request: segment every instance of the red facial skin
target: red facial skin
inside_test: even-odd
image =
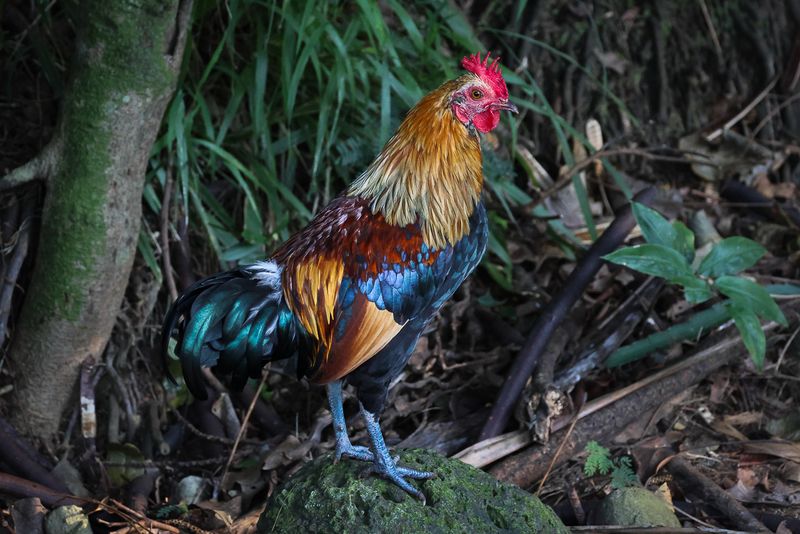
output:
[[[473,125],[480,133],[486,133],[496,128],[499,123],[501,110],[516,112],[516,107],[505,98],[497,96],[489,87],[474,85],[469,85],[454,95],[452,107],[453,111],[460,122],[467,126]]]

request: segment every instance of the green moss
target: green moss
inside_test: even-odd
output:
[[[47,277],[40,277],[35,291],[30,293],[23,319],[37,321],[52,314],[70,321],[78,321],[86,303],[93,282],[108,274],[102,271],[109,266],[102,261],[108,250],[106,213],[113,210],[115,194],[109,174],[120,151],[113,141],[117,122],[125,118],[124,106],[153,99],[153,95],[168,93],[175,78],[166,61],[168,27],[173,24],[173,19],[162,14],[173,9],[177,1],[145,0],[109,3],[96,0],[86,7],[85,13],[95,13],[83,22],[70,83],[63,101],[60,137],[64,145],[57,171],[48,183],[48,192],[42,220],[42,236],[36,267],[47,270]],[[126,263],[129,258],[118,257],[113,260],[119,265]],[[138,213],[128,214],[119,215],[138,217]],[[133,254],[135,243],[128,247]]]
[[[362,477],[366,464],[348,459],[333,465],[331,455],[324,455],[305,466],[273,494],[259,523],[258,531],[280,533],[325,532],[369,533],[376,532],[409,533],[492,532],[559,533],[567,530],[551,510],[534,497],[515,486],[501,483],[482,471],[427,450],[401,451],[401,464],[438,473],[434,479],[413,482],[427,497],[426,507],[393,484],[374,476]]]
[[[614,491],[605,498],[598,509],[594,520],[595,524],[640,527],[681,527],[680,523],[668,504],[660,497],[641,487],[630,487]]]

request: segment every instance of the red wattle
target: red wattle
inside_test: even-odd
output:
[[[475,115],[473,119],[473,123],[478,130],[482,133],[486,133],[497,127],[500,119],[500,113],[496,110],[490,109],[482,113]]]

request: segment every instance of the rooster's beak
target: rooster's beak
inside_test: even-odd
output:
[[[507,100],[502,102],[501,102],[496,105],[496,109],[508,111],[512,113],[518,113],[518,109],[514,104]]]

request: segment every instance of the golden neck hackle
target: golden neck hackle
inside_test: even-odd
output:
[[[373,212],[382,214],[389,224],[404,226],[418,222],[425,242],[430,246],[439,249],[456,242],[469,232],[469,219],[480,197],[483,186],[482,161],[478,136],[457,120],[450,108],[449,96],[466,81],[467,76],[444,84],[421,100],[409,113],[377,158],[349,188],[348,194],[368,199]]]

